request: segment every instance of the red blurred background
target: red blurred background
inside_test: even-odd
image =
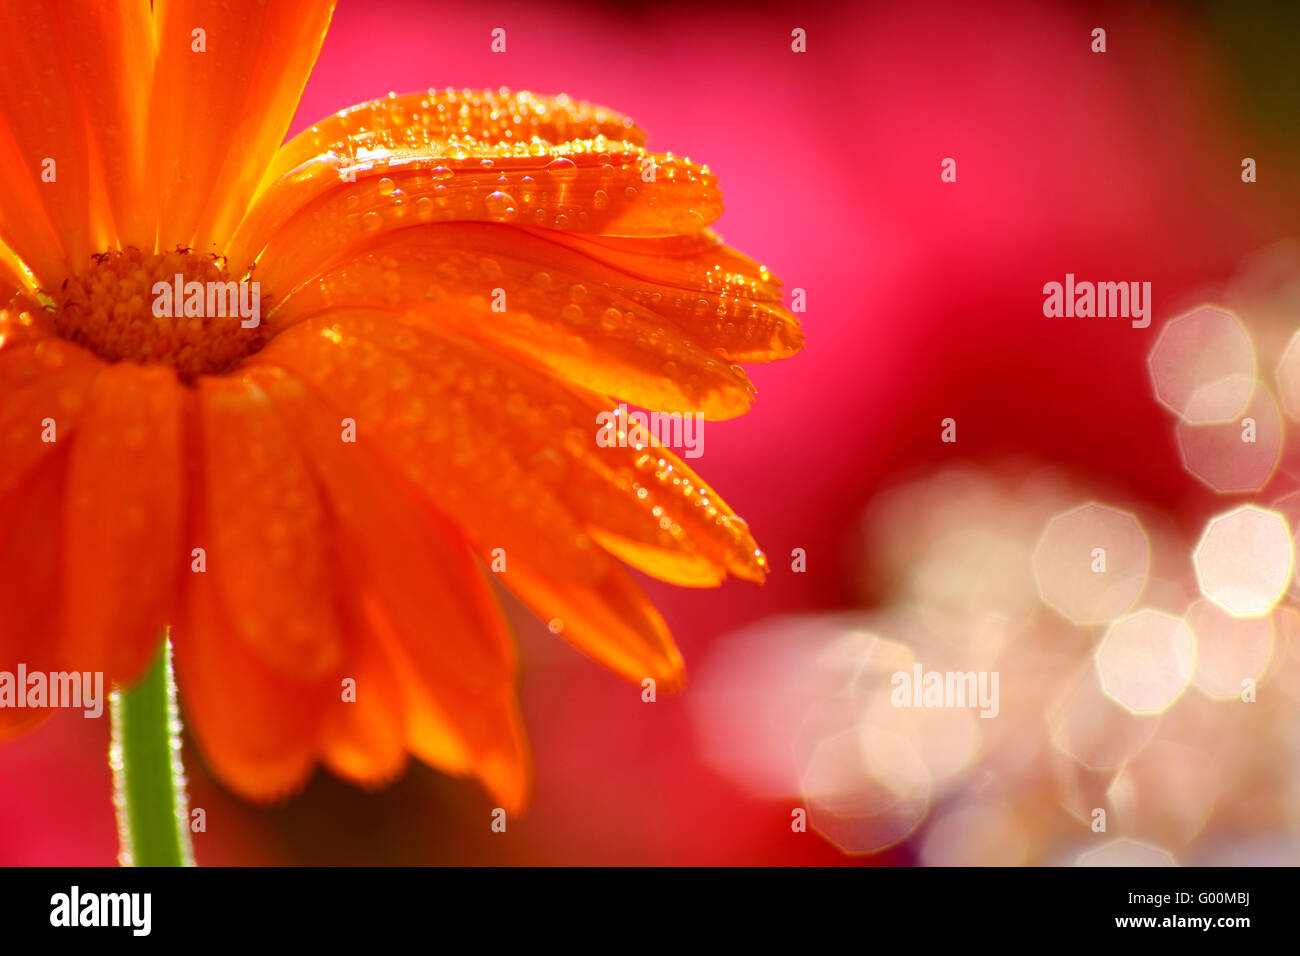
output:
[[[648,582],[691,667],[726,633],[776,613],[858,607],[883,598],[853,558],[859,517],[875,492],[956,459],[997,460],[1010,453],[1057,464],[1100,491],[1168,513],[1179,527],[1195,530],[1216,507],[1213,495],[1182,469],[1168,414],[1153,401],[1144,362],[1162,323],[1229,278],[1244,258],[1293,232],[1297,214],[1295,16],[1284,6],[901,3],[859,5],[533,2],[452,5],[394,0],[342,0],[290,133],[342,107],[387,93],[431,87],[511,87],[596,101],[629,114],[650,132],[650,147],[707,162],[720,177],[728,207],[717,227],[725,239],[807,293],[806,351],[791,361],[750,369],[760,397],[749,416],[708,426],[705,458],[695,464],[745,518],[774,562],[769,583],[691,592]],[[366,794],[320,772],[306,791],[278,808],[252,807],[223,792],[188,748],[192,805],[207,809],[208,831],[194,837],[199,864],[342,863],[853,863],[818,835],[790,832],[790,800],[751,797],[703,762],[685,694],[645,706],[638,687],[620,682],[517,612],[523,704],[535,755],[532,807],[504,836],[489,832],[490,801],[478,787],[415,765],[391,788]],[[112,864],[116,852],[105,722],[63,715],[0,751],[0,864]],[[1041,286],[1066,274],[1153,282],[1154,322],[1144,331],[1117,320],[1044,319]],[[940,419],[957,419],[959,442],[940,443]],[[1243,156],[1258,160],[1259,182],[1241,183]],[[957,159],[957,183],[939,181],[942,158]],[[807,550],[807,573],[790,573],[791,549]],[[507,53],[490,53],[490,32],[507,29]],[[1090,32],[1107,29],[1107,53],[1090,52]],[[790,51],[793,28],[807,30],[807,53]],[[906,849],[868,860],[908,863]]]

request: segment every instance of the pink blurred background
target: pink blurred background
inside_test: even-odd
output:
[[[707,427],[706,456],[696,465],[748,522],[776,568],[763,588],[730,581],[714,592],[647,584],[677,636],[691,669],[707,661],[721,636],[772,614],[857,607],[885,597],[859,570],[857,528],[873,493],[958,458],[978,461],[1015,453],[1055,464],[1119,499],[1141,501],[1194,529],[1214,507],[1213,496],[1182,469],[1168,417],[1151,399],[1144,361],[1162,323],[1232,274],[1243,258],[1293,231],[1297,209],[1296,146],[1279,123],[1293,82],[1271,72],[1294,24],[1273,24],[1282,6],[1228,17],[1228,5],[1129,5],[906,3],[872,5],[504,3],[466,5],[343,0],[290,132],[338,109],[395,90],[505,86],[592,100],[628,113],[650,132],[650,146],[709,163],[722,182],[728,209],[716,227],[728,241],[807,293],[806,351],[791,361],[750,369],[760,397],[748,417]],[[703,760],[686,693],[651,705],[522,614],[515,614],[523,660],[521,692],[536,762],[533,805],[504,838],[489,831],[490,800],[476,787],[414,765],[398,784],[367,794],[319,773],[308,790],[279,808],[248,807],[221,791],[191,748],[192,804],[207,809],[208,833],[195,835],[200,864],[327,863],[854,863],[818,835],[790,832],[791,799],[756,798]],[[116,852],[105,725],[64,715],[0,751],[0,864],[112,864]],[[1065,274],[1153,281],[1155,318],[1145,331],[1121,321],[1044,319],[1041,285]],[[940,419],[958,419],[958,444],[939,442]],[[1258,160],[1259,183],[1240,182],[1241,157]],[[490,31],[507,29],[508,53],[489,52]],[[957,159],[958,182],[940,183],[942,158]],[[1105,27],[1109,52],[1092,54],[1089,33]],[[807,550],[807,573],[790,573],[791,549]],[[791,29],[806,29],[808,53],[790,52]],[[909,862],[904,848],[868,862]]]

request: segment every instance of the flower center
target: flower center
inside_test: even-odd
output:
[[[86,347],[110,363],[123,360],[170,365],[186,384],[199,375],[224,373],[243,358],[258,351],[270,337],[261,319],[263,302],[258,282],[231,280],[223,260],[179,250],[165,253],[147,253],[131,249],[95,255],[89,268],[66,281],[54,296],[53,327],[61,337]]]

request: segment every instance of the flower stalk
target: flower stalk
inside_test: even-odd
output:
[[[165,636],[147,672],[130,688],[115,686],[110,696],[112,733],[110,761],[114,776],[114,797],[120,841],[119,863],[124,866],[194,866],[194,857],[189,831],[189,813],[186,781],[181,755],[181,727],[172,668],[170,640]]]

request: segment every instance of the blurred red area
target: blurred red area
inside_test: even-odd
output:
[[[1296,222],[1296,166],[1277,141],[1245,120],[1218,35],[1180,5],[1087,12],[1077,5],[910,3],[870,6],[525,3],[465,5],[343,0],[293,127],[394,89],[506,86],[597,101],[628,113],[650,132],[650,146],[709,163],[722,182],[728,209],[716,227],[731,242],[807,294],[807,349],[794,360],[751,370],[760,398],[746,418],[709,425],[701,472],[749,522],[775,567],[764,588],[731,581],[715,592],[649,585],[691,665],[724,633],[775,613],[853,607],[859,600],[851,559],[859,516],[876,491],[955,459],[994,460],[1011,453],[1053,463],[1119,498],[1141,500],[1193,528],[1213,497],[1181,468],[1169,415],[1152,400],[1144,360],[1162,324]],[[523,654],[521,692],[536,763],[532,808],[502,835],[489,832],[490,800],[475,787],[415,766],[396,785],[369,795],[320,774],[307,791],[279,808],[249,807],[220,791],[191,747],[192,804],[207,810],[207,832],[195,835],[199,863],[805,864],[851,862],[814,833],[791,833],[789,800],[749,797],[703,763],[683,697],[643,704],[639,687],[622,683],[516,613]],[[112,864],[116,850],[104,723],[63,716],[0,750],[0,863]],[[1041,287],[1070,271],[1082,278],[1152,281],[1155,319],[1147,330],[1116,319],[1045,319]],[[1108,30],[1108,52],[1092,54],[1088,35],[1098,25]],[[1243,156],[1258,160],[1259,183],[1240,182]],[[957,420],[958,443],[939,442],[941,419]],[[490,31],[507,29],[507,54],[489,52]],[[791,549],[807,550],[807,573],[790,573]],[[807,30],[807,54],[791,53],[790,31]],[[940,182],[940,162],[956,159],[957,182]],[[907,862],[900,851],[870,862]]]

